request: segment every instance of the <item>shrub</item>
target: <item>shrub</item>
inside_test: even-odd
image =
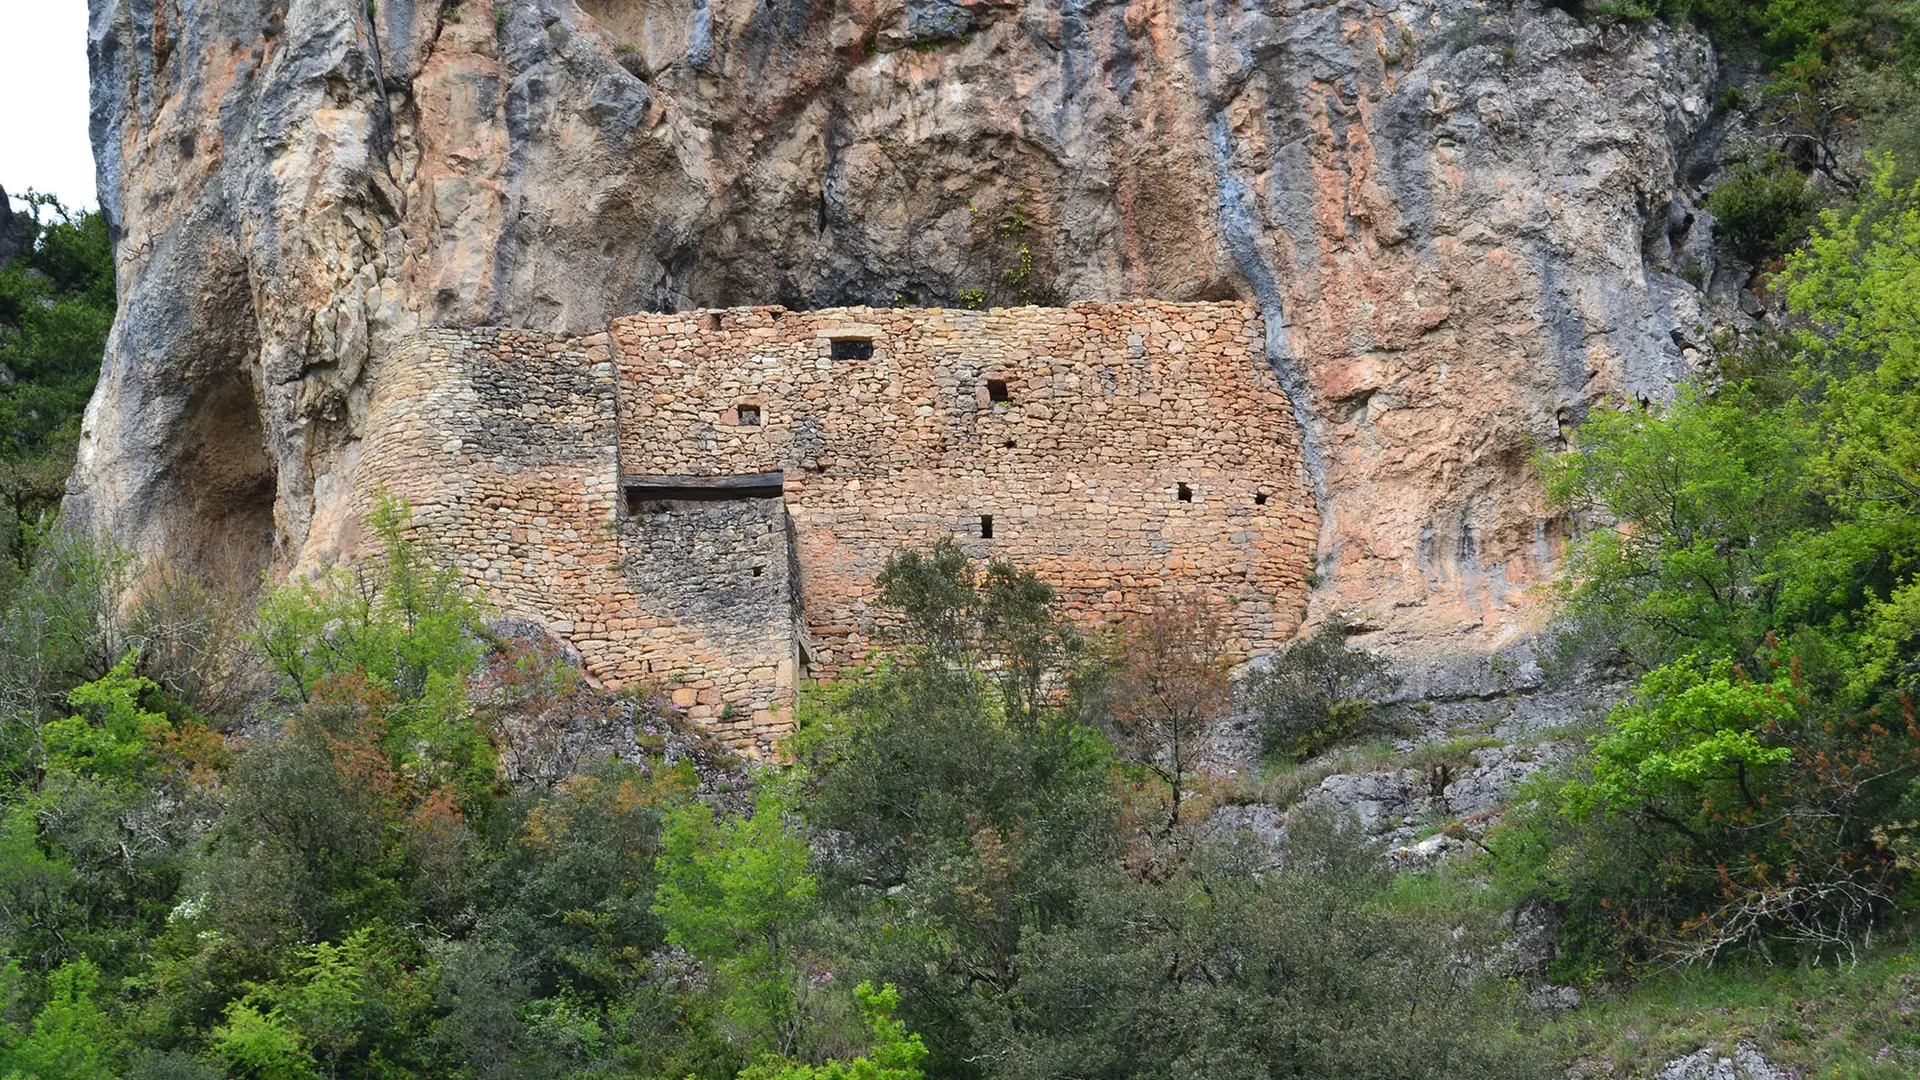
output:
[[[1332,746],[1362,738],[1383,730],[1377,699],[1398,684],[1385,659],[1349,646],[1344,629],[1329,625],[1289,644],[1249,681],[1245,695],[1253,711],[1264,752],[1302,761]]]
[[[1351,1080],[1514,1080],[1550,1075],[1542,1054],[1510,1025],[1519,1010],[1508,987],[1475,978],[1452,918],[1388,907],[1391,880],[1356,822],[1323,809],[1296,814],[1278,853],[1244,833],[1215,834],[1167,884],[1153,885],[1113,871],[1097,872],[1085,886],[1084,916],[1073,925],[1035,934],[1021,942],[1021,1006],[1002,1015],[975,1052],[996,1061],[993,1075],[1016,1080],[1158,1077],[1339,1077]]]
[[[908,1034],[904,1025],[893,1017],[900,1001],[897,989],[891,984],[876,992],[870,982],[862,982],[855,990],[873,1045],[871,1054],[848,1061],[832,1060],[821,1066],[772,1061],[747,1069],[739,1075],[739,1080],[922,1080],[924,1074],[919,1067],[929,1053],[919,1034]]]
[[[1715,236],[1749,263],[1759,267],[1785,254],[1801,240],[1816,218],[1817,200],[1807,187],[1805,175],[1786,157],[1776,152],[1740,163],[1708,196],[1707,207],[1715,218]]]

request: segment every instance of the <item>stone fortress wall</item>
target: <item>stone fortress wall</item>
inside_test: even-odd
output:
[[[1268,652],[1300,624],[1318,524],[1290,405],[1264,359],[1264,328],[1250,304],[1137,302],[985,311],[854,308],[801,312],[762,307],[619,318],[607,334],[567,340],[511,330],[427,330],[384,360],[354,475],[354,514],[386,490],[412,503],[417,535],[504,610],[537,618],[578,648],[588,672],[611,685],[658,685],[692,715],[738,745],[768,745],[785,732],[799,679],[826,676],[867,656],[873,646],[875,576],[893,551],[952,535],[973,555],[1007,558],[1053,584],[1074,616],[1104,622],[1138,610],[1160,591],[1199,590],[1218,603],[1242,653]],[[337,550],[350,553],[363,539],[343,517]]]

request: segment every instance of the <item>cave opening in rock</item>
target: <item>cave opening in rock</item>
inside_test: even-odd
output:
[[[173,562],[210,575],[236,575],[256,580],[274,558],[276,537],[277,464],[269,451],[259,408],[250,380],[237,372],[231,376],[211,381],[188,403],[175,436],[180,451],[177,483],[180,511],[169,534],[167,557]]]

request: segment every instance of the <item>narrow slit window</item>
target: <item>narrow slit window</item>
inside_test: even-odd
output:
[[[871,359],[873,351],[873,341],[866,339],[835,339],[831,341],[830,352],[831,358],[836,361],[862,361]]]
[[[748,404],[740,404],[736,410],[736,417],[738,426],[745,427],[759,427],[762,422],[762,414],[760,405]]]
[[[990,403],[996,407],[1001,407],[1010,403],[1010,394],[1007,382],[1002,379],[989,379],[986,384]]]
[[[1188,484],[1184,483],[1178,484],[1176,493],[1178,501],[1185,502],[1193,502],[1193,490]]]
[[[989,539],[993,538],[994,518],[990,515],[982,515],[980,518],[980,534],[982,539]]]

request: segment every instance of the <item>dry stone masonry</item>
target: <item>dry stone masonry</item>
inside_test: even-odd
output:
[[[378,379],[338,551],[361,547],[350,520],[384,490],[411,502],[418,534],[504,610],[538,619],[578,648],[590,673],[610,685],[653,685],[736,744],[765,747],[788,730],[798,680],[830,675],[873,649],[875,579],[890,553],[953,535],[975,556],[1009,558],[1058,588],[1070,612],[1089,622],[1116,621],[1165,593],[1199,590],[1221,605],[1243,653],[1265,652],[1290,635],[1306,613],[1306,577],[1319,527],[1289,404],[1264,358],[1262,320],[1247,303],[1137,303],[981,311],[855,308],[801,312],[762,307],[619,318],[607,334],[568,339],[510,330],[427,330],[392,353]]]

